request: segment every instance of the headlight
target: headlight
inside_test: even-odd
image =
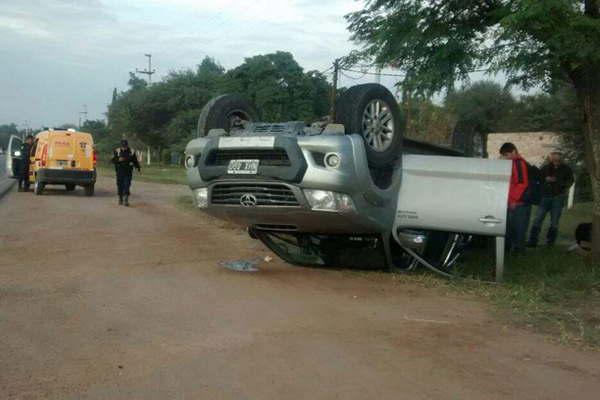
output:
[[[21,152],[19,151],[15,151],[14,154],[14,156],[18,157],[21,156]]]
[[[206,208],[208,204],[208,189],[206,188],[199,188],[201,189],[196,189],[193,191],[193,195],[195,203],[198,208]]]
[[[322,190],[305,189],[304,193],[308,202],[313,210],[322,211],[353,211],[355,210],[353,202],[350,196],[346,194]]]
[[[196,156],[194,155],[188,155],[187,157],[186,155],[185,161],[184,163],[186,168],[194,168],[196,165]]]

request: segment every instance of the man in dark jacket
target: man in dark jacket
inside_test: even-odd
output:
[[[119,205],[129,206],[130,187],[133,173],[133,167],[140,171],[140,166],[135,153],[128,145],[128,140],[121,140],[121,146],[114,151],[112,161],[115,166],[117,184],[119,200]]]
[[[523,196],[529,185],[528,169],[526,161],[522,158],[514,144],[507,142],[502,145],[500,149],[500,154],[503,159],[512,160],[512,167],[511,178],[509,187],[508,202],[507,228],[506,239],[506,246],[509,251],[518,253],[524,250],[525,246],[526,235],[529,223],[531,211],[531,205],[524,201]]]
[[[536,247],[543,222],[547,213],[550,213],[550,225],[546,237],[548,246],[555,243],[558,231],[559,221],[563,208],[566,202],[568,190],[572,186],[574,179],[572,171],[570,167],[562,162],[561,153],[556,150],[549,155],[549,162],[544,165],[540,170],[543,184],[542,189],[542,198],[539,206],[530,232],[528,244],[529,247]]]
[[[34,138],[32,135],[28,135],[22,145],[20,149],[21,157],[18,161],[18,166],[19,168],[17,176],[18,176],[18,192],[29,192],[30,188],[29,175],[30,153]]]

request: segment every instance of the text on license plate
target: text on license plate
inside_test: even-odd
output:
[[[227,174],[257,174],[258,172],[259,160],[230,160],[228,165]]]

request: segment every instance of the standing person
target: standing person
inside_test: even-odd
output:
[[[524,201],[523,197],[529,185],[529,177],[527,164],[523,157],[519,154],[516,146],[512,143],[507,142],[502,145],[500,149],[501,158],[512,161],[512,170],[509,189],[508,202],[508,209],[506,242],[508,250],[514,252],[520,252],[524,250],[525,246],[526,235],[528,228],[531,211],[531,204]]]
[[[555,243],[557,236],[560,217],[567,198],[567,194],[574,181],[573,173],[570,167],[562,162],[562,154],[558,151],[553,151],[550,155],[547,163],[541,168],[542,188],[542,198],[535,217],[529,236],[528,247],[536,247],[543,222],[547,213],[550,213],[550,226],[547,233],[546,240],[547,245],[551,246]]]
[[[19,161],[18,188],[18,192],[29,192],[30,188],[29,175],[30,153],[34,138],[32,135],[28,135],[22,145],[20,150],[21,154],[21,158]]]
[[[115,166],[116,177],[119,200],[119,205],[129,206],[130,187],[133,173],[133,168],[135,168],[139,171],[141,171],[140,166],[135,153],[128,145],[128,140],[121,140],[121,146],[114,151],[112,161]]]

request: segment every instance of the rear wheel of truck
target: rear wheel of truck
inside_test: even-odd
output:
[[[386,168],[394,166],[401,155],[404,128],[405,122],[399,107],[392,93],[382,85],[369,83],[351,87],[341,95],[336,104],[336,122],[344,125],[346,134],[360,134],[364,139],[369,165],[373,168]]]
[[[76,187],[76,185],[72,184],[67,184],[65,185],[66,191],[74,191]]]
[[[94,184],[90,184],[84,187],[85,195],[89,197],[93,196],[94,194]]]
[[[211,129],[223,129],[229,133],[243,127],[245,123],[252,122],[257,119],[257,112],[250,102],[239,95],[226,94],[214,98],[207,103],[202,109],[198,120],[197,131],[197,137],[205,137]]]

